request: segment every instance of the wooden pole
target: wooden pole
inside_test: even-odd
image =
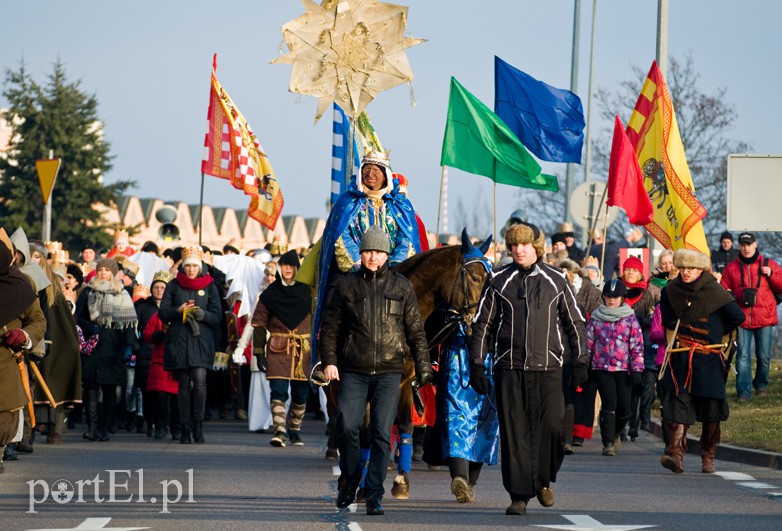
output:
[[[494,181],[493,195],[494,195],[493,229],[495,236],[497,233],[497,204],[496,189],[497,191],[496,181]],[[498,254],[498,247],[497,240],[495,237],[494,242],[494,262],[495,266],[499,261]]]
[[[600,273],[599,278],[601,286],[605,280],[603,274],[605,254],[606,250],[607,243],[606,234],[608,214],[608,206],[606,203],[606,210],[602,232],[602,236],[603,242],[602,246],[601,259],[599,266]]]
[[[437,217],[435,238],[434,245],[435,249],[439,244],[439,235],[440,229],[441,211],[443,196],[444,183],[446,172],[446,167],[442,165],[441,170],[441,174],[440,189],[438,205],[438,210]]]
[[[202,244],[202,222],[203,208],[204,186],[204,174],[202,171],[201,175],[201,179],[200,200],[199,207],[198,230],[198,243],[200,247]]]

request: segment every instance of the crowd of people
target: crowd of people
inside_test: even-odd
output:
[[[215,251],[192,245],[161,250],[151,241],[134,250],[125,231],[118,231],[112,249],[100,253],[86,245],[73,262],[58,243],[29,240],[21,227],[9,237],[0,229],[0,380],[0,438],[6,462],[32,450],[38,436],[55,445],[63,442],[63,429],[84,421],[83,440],[105,442],[120,429],[187,444],[206,442],[204,423],[215,412],[224,419],[231,411],[253,431],[271,430],[271,446],[304,445],[300,430],[308,407],[317,411],[320,394],[312,384],[334,386],[329,457],[339,455],[342,472],[336,504],[341,509],[362,498],[370,515],[381,515],[388,456],[422,459],[450,466],[451,491],[459,503],[472,503],[482,464],[495,464],[500,446],[503,484],[511,500],[505,514],[523,515],[533,497],[546,508],[555,504],[553,486],[565,455],[576,453],[599,425],[603,457],[616,456],[625,440],[634,441],[641,430],[650,430],[655,400],[659,398],[665,446],[660,465],[678,474],[683,471],[687,427],[701,421],[701,471],[712,474],[721,424],[729,415],[725,384],[735,343],[738,401],[767,393],[771,328],[777,324],[777,294],[782,293],[782,271],[777,263],[759,254],[754,233],[741,233],[738,252],[732,249],[733,236],[726,231],[711,258],[695,250],[662,251],[651,269],[642,231],[633,226],[619,242],[605,241],[598,231],[587,250],[578,248],[572,226],[564,223],[550,238],[516,212],[503,230],[505,252],[496,267],[472,247],[487,276],[480,297],[439,348],[430,348],[412,283],[391,268],[428,247],[425,230],[383,152],[366,155],[356,178],[332,210],[317,255],[303,268],[301,253],[271,245],[242,254],[234,243]],[[412,357],[415,396],[450,396],[422,405],[437,410],[435,421],[417,409],[415,435],[399,433],[399,448],[392,448],[392,432],[407,362]],[[757,372],[752,379],[751,356],[754,341]],[[409,464],[399,466],[400,477],[409,473]],[[458,421],[459,445],[451,444]]]

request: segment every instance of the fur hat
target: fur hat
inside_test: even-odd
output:
[[[390,253],[390,243],[388,235],[385,233],[379,225],[375,224],[370,227],[364,234],[361,240],[360,252],[373,250],[388,253]]]
[[[625,283],[620,279],[611,279],[605,283],[602,292],[602,296],[613,297],[627,297],[627,287]]]
[[[290,250],[281,256],[278,260],[278,265],[288,265],[296,267],[297,269],[300,268],[300,263],[297,252],[294,250]]]
[[[635,256],[629,256],[622,265],[622,269],[623,273],[626,269],[634,269],[638,271],[643,275],[644,269],[644,265],[641,259]]]
[[[574,273],[580,276],[585,276],[584,272],[578,263],[569,258],[564,258],[556,260],[554,266],[568,272]]]
[[[506,249],[510,250],[511,246],[515,244],[522,244],[531,243],[535,249],[538,257],[544,256],[545,252],[545,235],[534,225],[523,222],[521,222],[508,228],[505,234]]]
[[[113,259],[109,258],[103,258],[97,262],[95,269],[96,273],[100,268],[105,268],[111,271],[113,275],[117,274],[119,270],[119,266],[117,262]]]
[[[80,267],[75,264],[68,264],[66,270],[67,274],[71,275],[77,282],[78,284],[82,284],[84,279],[83,272]]]
[[[709,270],[712,265],[708,256],[696,250],[684,249],[680,249],[674,252],[674,264],[678,269],[689,268],[695,268],[703,270]]]

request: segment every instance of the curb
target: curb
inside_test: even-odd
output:
[[[717,447],[715,459],[774,469],[778,470],[782,470],[782,454],[763,450],[745,448],[727,444],[720,443]],[[687,438],[687,453],[700,456],[700,448],[699,439],[688,435]],[[656,419],[652,419],[650,433],[661,439],[663,435],[662,431],[662,427]]]

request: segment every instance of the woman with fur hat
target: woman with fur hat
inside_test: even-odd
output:
[[[725,359],[724,344],[732,344],[731,339],[724,336],[732,334],[745,319],[744,313],[732,295],[722,287],[709,271],[710,261],[706,255],[695,250],[681,249],[675,252],[674,265],[679,269],[679,276],[669,282],[662,292],[660,306],[662,323],[668,334],[676,333],[673,348],[667,351],[662,371],[661,396],[663,419],[668,436],[665,452],[661,459],[662,466],[675,473],[683,473],[683,458],[687,428],[697,421],[703,423],[700,441],[702,473],[715,473],[714,458],[720,435],[720,423],[728,419],[729,411],[725,393],[725,384],[729,367]]]
[[[309,372],[311,317],[311,298],[309,286],[293,280],[300,266],[296,251],[292,250],[281,256],[278,262],[277,280],[261,293],[251,321],[254,331],[254,347],[259,367],[264,366],[271,391],[270,401],[273,418],[274,434],[270,441],[271,446],[286,447],[286,441],[295,446],[303,445],[300,432],[309,394]],[[291,402],[286,421],[286,402],[289,396],[289,387]]]
[[[524,222],[511,226],[505,233],[506,246],[514,262],[492,272],[486,281],[475,318],[470,346],[471,367],[470,384],[478,394],[487,394],[490,390],[484,364],[486,355],[494,355],[495,396],[500,428],[503,485],[511,498],[511,505],[505,510],[508,515],[525,515],[527,502],[535,496],[545,508],[554,505],[554,494],[551,488],[564,457],[561,437],[565,406],[562,390],[562,370],[565,354],[563,343],[567,342],[574,368],[573,385],[579,385],[587,379],[588,362],[583,314],[563,272],[542,261],[545,251],[545,235],[535,226]]]
[[[214,361],[218,329],[223,313],[219,294],[213,278],[204,267],[201,247],[193,246],[183,250],[180,269],[175,278],[169,282],[163,295],[158,314],[162,322],[169,326],[165,341],[164,368],[175,373],[179,384],[178,407],[182,428],[180,444],[191,444],[191,433],[195,443],[204,444],[203,426],[206,398],[206,376]]]
[[[125,363],[131,359],[133,352],[138,347],[138,339],[136,335],[137,315],[130,296],[116,277],[118,270],[117,262],[112,259],[100,259],[96,265],[96,275],[83,290],[76,303],[76,318],[86,337],[98,335],[98,343],[89,356],[82,356],[82,376],[88,415],[88,431],[84,433],[83,439],[106,441],[110,439],[108,432],[116,425],[116,389],[124,383],[126,378]],[[103,396],[103,404],[99,413],[97,401],[99,388]]]
[[[631,415],[630,405],[632,384],[640,383],[643,367],[643,337],[640,326],[634,312],[626,302],[627,288],[622,279],[613,279],[607,281],[603,289],[603,303],[591,314],[587,327],[587,339],[593,377],[601,397],[600,426],[603,447],[602,456],[615,456],[618,449],[619,435],[624,428]]]

